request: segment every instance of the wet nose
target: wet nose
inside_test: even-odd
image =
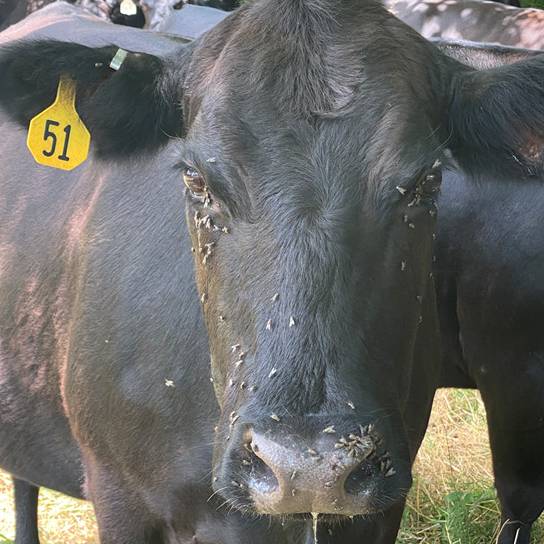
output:
[[[396,472],[388,454],[380,450],[379,439],[366,428],[361,428],[360,432],[343,436],[322,436],[310,446],[301,447],[300,442],[252,432],[248,447],[251,451],[251,460],[245,460],[248,469],[246,479],[249,493],[258,512],[265,514],[289,514],[313,512],[327,514],[351,515],[364,513],[370,506],[370,498],[382,479],[395,477]]]

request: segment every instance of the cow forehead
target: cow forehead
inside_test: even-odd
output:
[[[339,134],[343,125],[356,129],[354,138],[344,138],[344,145],[351,145],[364,128],[367,139],[388,141],[400,145],[397,136],[387,137],[386,133],[403,136],[406,131],[411,132],[410,137],[404,139],[404,147],[410,146],[419,132],[422,139],[430,136],[428,130],[435,109],[431,98],[433,93],[428,64],[431,56],[426,44],[417,42],[409,56],[415,58],[411,75],[406,74],[406,66],[400,66],[404,61],[398,54],[398,41],[392,51],[386,49],[386,38],[373,49],[360,37],[364,30],[360,28],[354,34],[350,25],[334,26],[334,35],[325,40],[315,38],[321,32],[316,23],[305,31],[280,39],[270,35],[271,21],[265,27],[257,17],[252,19],[250,9],[230,17],[206,36],[196,47],[186,81],[185,120],[189,128],[196,118],[215,133],[234,130],[232,137],[253,135],[252,141],[260,141],[263,137],[292,127],[295,120],[306,121],[305,135],[317,131]],[[387,144],[382,151],[387,153]]]
[[[300,0],[289,2],[281,0],[277,2],[260,1],[244,7],[208,33],[199,41],[192,69],[201,88],[207,89],[219,85],[232,93],[246,88],[257,94],[261,88],[286,109],[297,115],[334,112],[347,107],[364,77],[365,57],[371,46],[371,38],[366,33],[368,9],[356,2],[308,2]],[[375,27],[388,15],[381,7],[376,14]]]
[[[424,168],[435,162],[437,144],[432,134],[432,129],[424,112],[416,110],[406,112],[403,105],[382,103],[368,107],[364,99],[342,114],[331,116],[315,116],[309,119],[295,116],[288,110],[278,108],[275,102],[264,91],[251,95],[234,96],[213,85],[209,94],[199,99],[199,110],[189,128],[183,150],[200,165],[209,157],[216,157],[220,169],[236,184],[236,180],[247,189],[260,191],[280,187],[284,193],[307,193],[317,190],[335,191],[338,196],[341,192],[361,195],[360,190],[369,188],[380,195],[390,187],[410,180]]]

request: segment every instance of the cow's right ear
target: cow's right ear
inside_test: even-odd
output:
[[[116,46],[95,49],[76,44],[53,41],[33,41],[9,46],[0,50],[0,106],[13,120],[26,127],[31,119],[53,103],[61,76],[67,76],[76,82],[76,106],[81,118],[90,131],[96,153],[102,156],[112,155],[117,157],[160,146],[171,137],[182,135],[181,85],[175,76],[176,71],[162,60],[150,54],[129,53],[118,70],[111,69],[110,63],[118,51]]]

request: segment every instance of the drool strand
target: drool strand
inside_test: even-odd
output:
[[[313,525],[313,530],[314,544],[318,544],[318,532],[317,534],[318,526],[318,519],[319,513],[313,513],[312,511]]]

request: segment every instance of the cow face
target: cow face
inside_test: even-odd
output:
[[[433,199],[440,186],[439,150],[432,104],[424,85],[417,94],[400,78],[394,77],[396,60],[388,59],[390,75],[366,77],[363,56],[367,37],[344,53],[338,43],[335,64],[347,67],[345,73],[337,74],[322,60],[333,55],[328,46],[339,38],[332,32],[317,60],[312,58],[312,41],[317,33],[317,14],[309,10],[306,35],[299,34],[300,43],[269,45],[257,61],[253,53],[274,36],[250,35],[242,29],[231,33],[220,62],[207,59],[208,48],[195,50],[184,94],[186,133],[180,145],[181,173],[187,196],[187,219],[192,238],[198,285],[211,343],[212,375],[223,416],[217,432],[216,473],[218,488],[227,488],[241,503],[269,513],[314,511],[333,514],[373,513],[400,499],[410,486],[410,455],[402,414],[409,398],[412,365],[424,355],[415,346],[422,330],[431,344],[435,341],[431,270],[433,233],[436,214]]]
[[[217,434],[217,487],[230,486],[240,498],[247,492],[260,510],[271,513],[306,511],[310,503],[317,512],[338,513],[373,512],[384,506],[384,495],[396,501],[408,490],[410,458],[402,414],[408,403],[413,366],[429,355],[416,347],[421,333],[431,345],[436,341],[431,268],[433,231],[436,218],[434,199],[441,179],[435,156],[420,155],[423,161],[384,162],[382,170],[372,171],[364,135],[368,130],[362,109],[350,116],[308,121],[283,119],[279,128],[271,121],[282,116],[281,110],[247,112],[237,111],[243,121],[233,130],[233,124],[196,121],[182,145],[183,175],[187,196],[187,218],[192,238],[198,287],[210,337],[212,376],[223,415]],[[386,127],[379,151],[400,158],[389,145],[396,140]],[[230,140],[223,150],[212,143]],[[430,136],[430,129],[424,125],[418,128]],[[246,133],[245,126],[259,127]],[[416,103],[413,108],[426,118]]]
[[[543,60],[538,58],[504,69],[478,73],[448,59],[378,6],[323,0],[263,0],[242,9],[196,43],[181,50],[176,60],[132,54],[116,74],[107,68],[116,48],[91,49],[71,44],[31,43],[7,50],[0,61],[4,81],[0,86],[0,103],[22,124],[51,101],[60,74],[68,74],[80,84],[80,112],[94,137],[96,154],[103,159],[155,151],[172,136],[178,136],[176,178],[186,194],[187,219],[194,251],[196,278],[209,333],[214,387],[223,412],[216,432],[214,478],[217,491],[240,510],[279,515],[311,512],[337,515],[374,514],[395,507],[410,486],[410,465],[423,434],[437,378],[437,332],[431,268],[436,211],[433,200],[439,188],[441,151],[445,143],[464,167],[520,175],[541,171],[540,154],[535,151],[544,123]]]

